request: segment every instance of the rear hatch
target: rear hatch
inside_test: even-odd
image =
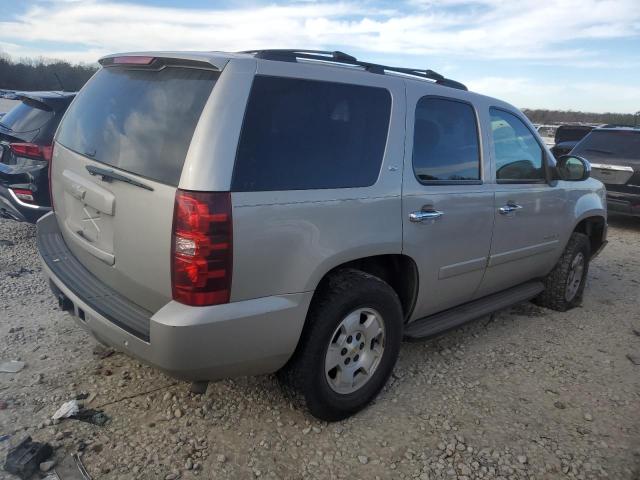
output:
[[[207,63],[161,58],[139,57],[109,58],[80,92],[69,108],[56,135],[52,171],[52,196],[58,223],[68,247],[82,264],[99,279],[121,294],[148,310],[155,312],[171,299],[170,258],[171,235],[175,193],[195,128],[220,72]]]
[[[592,176],[610,186],[620,186],[629,185],[634,187],[636,194],[640,183],[640,130],[629,129],[625,130],[608,130],[604,129],[593,131],[578,144],[571,153],[586,158],[592,165]]]

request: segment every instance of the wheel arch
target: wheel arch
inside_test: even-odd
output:
[[[344,269],[353,269],[360,270],[380,278],[392,287],[398,296],[401,304],[405,321],[409,318],[414,309],[418,291],[419,282],[417,265],[411,257],[403,254],[381,254],[352,259],[333,266],[322,275],[316,286],[316,292],[321,289],[322,284],[326,279]]]
[[[601,248],[606,241],[607,225],[606,218],[603,212],[588,212],[578,221],[574,227],[573,232],[585,234],[589,238],[591,250],[591,257],[593,257]]]

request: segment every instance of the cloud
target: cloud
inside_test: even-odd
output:
[[[3,48],[10,54],[28,54],[30,45],[46,42],[70,46],[50,49],[55,55],[76,60],[95,61],[96,57],[109,52],[162,49],[197,50],[236,50],[271,47],[340,48],[372,53],[378,56],[402,54],[417,55],[449,55],[460,58],[489,59],[513,59],[549,62],[597,62],[596,53],[569,45],[573,42],[588,39],[637,38],[640,34],[640,2],[636,0],[560,0],[556,2],[492,0],[399,0],[391,10],[372,2],[358,3],[346,1],[302,2],[243,8],[187,9],[92,0],[80,2],[55,0],[35,3],[22,15],[0,22],[0,42],[22,45],[19,49],[10,45]]]

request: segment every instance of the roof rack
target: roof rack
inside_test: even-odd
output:
[[[337,63],[362,67],[367,71],[378,74],[385,74],[386,71],[432,80],[437,84],[466,91],[468,89],[464,84],[448,78],[432,70],[428,69],[423,70],[417,69],[396,67],[360,61],[350,55],[340,51],[307,50],[285,49],[270,49],[266,50],[255,50],[243,51],[239,53],[253,54],[257,58],[276,61],[297,62],[298,59],[303,59]]]

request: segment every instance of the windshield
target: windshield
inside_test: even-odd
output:
[[[71,105],[61,125],[56,140],[67,148],[98,161],[162,183],[174,185],[178,184],[188,148],[201,113],[210,94],[218,74],[214,71],[192,68],[166,67],[160,70],[134,69],[119,67],[110,67],[101,69],[85,86]]]
[[[640,131],[632,131],[594,130],[578,144],[572,152],[572,154],[585,156],[588,159],[590,155],[594,154],[601,157],[613,157],[632,159],[640,159]]]
[[[45,125],[54,115],[53,111],[44,105],[29,99],[23,99],[20,103],[0,118],[0,124],[7,128],[13,132],[20,133],[30,132],[38,129]]]

